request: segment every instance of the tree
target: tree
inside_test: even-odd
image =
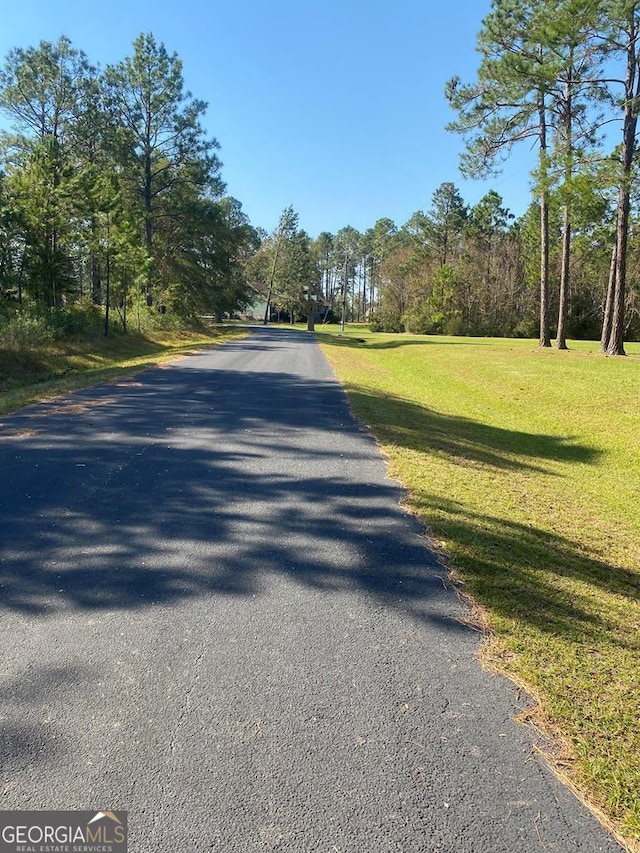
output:
[[[401,229],[381,261],[379,269],[379,297],[376,304],[376,309],[370,320],[373,329],[381,331],[398,332],[403,331],[407,312],[415,297],[422,302],[424,294],[424,285],[421,268],[415,261],[415,250],[406,231]]]
[[[432,244],[439,258],[440,267],[447,265],[459,239],[467,219],[468,211],[458,190],[452,182],[444,182],[433,193],[430,210],[427,215],[427,229]]]
[[[84,297],[104,306],[106,331],[114,310],[126,329],[130,308],[141,298],[185,316],[204,311],[232,311],[248,303],[244,271],[247,255],[254,251],[259,239],[234,199],[219,203],[222,190],[216,140],[206,136],[199,122],[206,105],[184,90],[181,61],[148,33],[135,40],[133,56],[101,73],[64,37],[54,44],[44,41],[36,48],[11,50],[0,73],[0,107],[14,120],[13,132],[3,134],[0,148],[4,162],[1,191],[3,205],[0,215],[0,271],[5,298],[41,303],[57,310]]]
[[[384,261],[392,249],[398,231],[394,221],[387,217],[382,217],[375,222],[373,228],[369,229],[362,235],[361,246],[364,269],[368,275],[369,297],[363,296],[363,312],[365,317],[375,312],[381,283],[381,272]]]
[[[467,277],[467,290],[465,303],[462,307],[463,316],[467,329],[478,328],[482,323],[480,315],[480,305],[484,303],[484,314],[488,309],[488,304],[491,303],[493,316],[490,321],[494,328],[498,325],[498,315],[504,306],[498,295],[493,275],[495,261],[496,247],[501,236],[505,235],[508,223],[513,217],[503,205],[503,198],[494,190],[489,190],[470,211],[466,225],[466,234],[468,238],[468,264],[477,258],[477,262],[480,266],[480,275],[474,278],[480,282],[472,295],[470,284],[471,276]],[[504,254],[505,246],[501,243],[501,249]]]
[[[607,36],[608,52],[623,54],[626,64],[626,73],[623,81],[612,81],[622,83],[623,93],[620,102],[623,119],[619,187],[616,214],[616,229],[615,246],[612,258],[612,274],[609,280],[607,304],[604,317],[601,345],[604,352],[609,355],[624,355],[624,328],[628,246],[631,191],[637,140],[638,103],[640,99],[640,82],[638,40],[640,36],[640,3],[623,0],[608,5],[611,24]]]
[[[64,292],[72,285],[71,247],[74,241],[73,226],[76,205],[75,166],[72,154],[72,144],[77,105],[84,80],[91,71],[85,55],[73,48],[69,39],[62,37],[55,44],[44,41],[36,48],[10,50],[0,75],[0,107],[13,119],[15,132],[5,137],[5,145],[8,150],[9,179],[16,199],[23,206],[28,248],[25,256],[30,262],[30,278],[35,281],[34,296],[50,306],[61,307]]]
[[[527,3],[520,0],[493,0],[491,13],[485,18],[478,39],[478,49],[482,57],[476,82],[463,85],[457,76],[449,80],[445,91],[452,108],[458,112],[458,119],[448,125],[448,129],[462,134],[467,142],[467,150],[460,161],[463,174],[474,177],[495,173],[517,143],[527,140],[536,140],[539,152],[536,178],[540,202],[540,346],[551,346],[548,310],[549,288],[549,220],[548,95],[556,70],[549,67],[549,52],[540,33],[548,12],[538,3]]]
[[[595,133],[604,119],[595,105],[604,98],[604,90],[600,80],[602,55],[593,37],[602,24],[599,11],[592,3],[587,9],[583,0],[565,0],[549,18],[545,29],[542,33],[551,52],[557,77],[552,90],[551,108],[556,129],[555,164],[559,177],[563,214],[559,303],[556,345],[557,349],[566,349],[567,324],[568,320],[572,223],[575,194],[574,185],[589,162],[585,158],[586,150],[595,144]]]
[[[22,211],[8,191],[6,177],[0,172],[0,297],[4,303],[22,305],[26,252],[26,243],[24,237],[24,224],[22,220]]]
[[[98,249],[102,237],[99,233],[98,224],[101,214],[107,209],[112,209],[116,174],[116,159],[113,155],[113,142],[117,131],[105,107],[103,76],[99,70],[90,65],[80,83],[74,111],[75,116],[72,130],[71,153],[78,176],[78,188],[77,205],[82,234],[78,242],[87,257],[90,293],[93,304],[102,304],[103,298],[100,260]],[[106,189],[107,199],[102,197]]]
[[[311,240],[305,231],[298,229],[284,241],[281,253],[281,261],[277,271],[274,288],[274,294],[277,301],[289,314],[291,321],[295,322],[296,313],[310,310],[310,303],[314,302],[320,295],[319,286],[319,270],[312,251]]]
[[[334,264],[339,271],[338,278],[341,283],[339,291],[340,297],[340,304],[341,327],[342,331],[350,311],[353,319],[353,312],[355,281],[357,271],[361,258],[361,234],[351,226],[345,226],[336,233],[333,244]]]
[[[204,256],[208,270],[208,296],[217,320],[221,319],[223,314],[246,309],[253,300],[253,292],[247,282],[246,270],[247,262],[259,246],[259,237],[256,229],[251,226],[249,219],[242,209],[241,203],[233,197],[226,197],[212,204],[215,215],[211,218],[205,239],[206,252]]]
[[[320,270],[323,295],[325,301],[330,303],[335,285],[331,261],[334,237],[330,232],[321,232],[314,242],[313,247]]]
[[[170,220],[172,216],[172,196],[179,186],[192,185],[196,191],[216,196],[221,193],[223,186],[219,176],[220,164],[215,152],[219,146],[215,139],[207,139],[199,121],[207,105],[184,90],[181,61],[175,53],[169,55],[163,43],[157,44],[152,33],[139,35],[135,41],[133,55],[117,65],[108,67],[105,74],[108,90],[108,105],[121,126],[119,137],[123,170],[131,186],[131,193],[142,212],[144,227],[144,243],[147,253],[153,262],[146,287],[149,298],[153,289],[153,275],[167,258],[166,247],[156,245],[154,238],[162,220]]]
[[[269,257],[269,271],[267,277],[267,297],[263,324],[267,325],[270,315],[273,294],[276,287],[280,269],[283,263],[283,246],[286,241],[294,238],[298,228],[298,215],[291,206],[287,206],[281,214],[277,228],[270,241],[263,244],[263,256]]]

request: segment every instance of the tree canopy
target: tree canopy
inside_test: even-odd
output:
[[[362,232],[348,224],[314,239],[301,227],[296,209],[287,206],[271,234],[251,225],[239,200],[225,195],[219,142],[203,129],[207,105],[185,88],[182,60],[147,32],[136,37],[129,55],[102,70],[67,38],[9,51],[0,72],[0,108],[13,126],[0,137],[0,319],[30,310],[57,312],[79,303],[97,306],[104,314],[106,331],[115,316],[126,331],[130,315],[221,316],[250,308],[258,289],[267,303],[264,318],[322,313],[323,318],[371,323],[374,328],[435,333],[538,336],[541,345],[565,348],[569,337],[599,338],[605,354],[624,354],[624,340],[640,336],[640,240],[637,175],[637,105],[640,100],[640,4],[629,0],[494,0],[478,31],[479,64],[475,80],[449,79],[444,90],[454,115],[448,129],[463,137],[462,174],[473,177],[497,175],[517,144],[536,148],[531,205],[516,221],[495,189],[468,203],[450,178],[443,181],[401,225],[382,215]]]
[[[181,60],[147,32],[135,39],[131,55],[101,71],[66,38],[10,51],[0,72],[0,108],[12,120],[13,131],[2,135],[0,309],[39,307],[58,309],[83,300],[117,310],[125,329],[127,312],[135,303],[156,312],[170,311],[181,316],[212,312],[218,315],[246,308],[252,297],[244,272],[246,260],[259,244],[258,232],[251,226],[237,199],[225,198],[217,140],[205,134],[201,121],[207,106],[184,88]]]

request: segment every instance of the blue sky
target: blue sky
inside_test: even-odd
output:
[[[150,31],[183,61],[186,87],[209,104],[205,122],[206,130],[220,142],[226,191],[241,201],[253,224],[272,230],[283,208],[291,203],[299,213],[300,225],[315,237],[322,230],[334,232],[347,224],[364,231],[380,217],[390,217],[400,226],[418,209],[428,209],[433,191],[444,181],[454,181],[468,204],[476,204],[489,188],[495,188],[515,215],[523,213],[530,200],[528,175],[534,157],[526,148],[507,163],[500,177],[486,182],[463,181],[457,166],[463,141],[443,129],[452,116],[443,95],[444,82],[454,74],[471,80],[477,64],[475,38],[491,0],[428,3],[423,0],[326,0],[320,3],[285,0],[186,0],[170,4],[156,0],[112,0],[103,4],[77,0],[19,0],[5,5],[0,33],[0,55],[4,58],[11,47],[26,47],[64,34],[96,64],[115,63],[129,54],[136,35]]]

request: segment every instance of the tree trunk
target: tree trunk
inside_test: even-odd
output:
[[[615,283],[611,316],[611,328],[606,351],[606,355],[625,355],[624,344],[624,326],[627,249],[629,226],[630,200],[630,188],[632,180],[632,170],[635,151],[635,141],[637,122],[637,105],[640,94],[640,75],[637,75],[637,49],[638,27],[636,16],[636,3],[629,10],[629,17],[627,31],[627,71],[625,85],[623,136],[621,165],[622,169],[617,208]]]
[[[367,288],[368,284],[367,269],[366,258],[365,258],[362,265],[363,283],[362,311],[363,317],[363,321],[366,323],[368,319],[367,306]]]
[[[97,219],[95,215],[92,215],[90,224],[91,230],[92,245],[91,254],[91,299],[94,304],[99,305],[102,297],[99,263],[96,249],[97,245]]]
[[[627,185],[628,175],[624,175],[620,189],[617,210],[616,254],[615,275],[615,282],[611,315],[611,326],[609,338],[606,350],[606,355],[625,355],[624,344],[624,318],[626,279],[626,259],[628,236],[628,225],[630,206],[630,195]]]
[[[541,259],[540,282],[540,331],[539,346],[544,347],[551,347],[551,342],[548,317],[549,281],[549,209],[547,193],[545,189],[541,195],[540,203],[541,227]]]
[[[617,231],[614,238],[606,298],[604,310],[601,338],[601,352],[606,353],[610,341],[614,299],[616,274],[617,240]]]
[[[547,183],[547,160],[546,153],[547,149],[546,108],[544,94],[540,94],[539,109],[540,129],[539,133],[540,145],[539,161],[540,165],[540,179],[541,184],[540,205],[541,260],[540,275],[540,332],[539,343],[541,347],[550,347],[551,343],[548,318],[549,310],[549,210]]]
[[[270,275],[269,285],[268,289],[267,300],[263,322],[263,325],[267,325],[269,319],[269,315],[274,284],[281,239],[282,235],[279,233],[277,238],[272,267]]]
[[[105,283],[105,314],[104,333],[105,337],[109,335],[110,293],[110,231],[109,222],[107,219],[107,235],[106,258]]]
[[[347,272],[347,259],[345,256],[343,286],[342,297],[341,315],[340,324],[340,333],[344,333],[345,329],[346,317],[347,289],[348,285]]]
[[[566,329],[568,308],[569,272],[571,233],[571,229],[569,205],[565,203],[564,210],[562,245],[562,261],[560,283],[558,325],[556,339],[556,348],[560,350],[564,350],[568,349],[566,341]]]
[[[148,144],[145,154],[144,197],[145,211],[145,245],[148,257],[152,258],[153,238],[152,207],[152,173],[151,152],[150,147]],[[152,276],[152,269],[149,267],[145,289],[145,294],[148,300],[151,294]]]
[[[26,255],[26,244],[21,256],[21,260],[19,272],[18,277],[18,303],[21,309],[23,304],[23,280]]]
[[[573,46],[570,50],[569,80],[565,81],[564,92],[563,116],[564,122],[565,189],[565,199],[563,215],[562,248],[558,323],[556,339],[556,348],[560,350],[567,350],[566,340],[570,277],[571,223],[571,191],[573,148],[573,102],[572,80],[574,75],[573,62]]]

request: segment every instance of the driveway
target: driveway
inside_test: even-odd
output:
[[[351,416],[345,397],[311,335],[268,328],[253,330],[249,337],[116,383],[99,386],[3,419],[0,429],[0,774],[1,809],[127,809],[131,851],[370,853],[433,851],[483,853],[614,851],[621,849],[536,756],[531,732],[513,721],[522,700],[508,682],[483,672],[476,659],[479,637],[464,624],[465,608],[449,588],[417,522],[400,507],[401,489],[388,478],[376,444]]]

